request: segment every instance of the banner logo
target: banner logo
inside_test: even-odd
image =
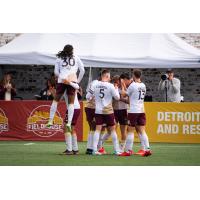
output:
[[[31,131],[35,133],[37,136],[44,137],[51,137],[57,133],[58,132],[63,132],[63,120],[61,117],[60,113],[57,111],[54,117],[53,124],[50,128],[47,128],[46,125],[48,123],[49,117],[50,106],[48,105],[43,105],[36,107],[31,113],[27,120],[27,131]]]
[[[5,114],[3,110],[0,108],[0,133],[2,133],[4,131],[8,131],[9,127],[8,126],[8,119]]]

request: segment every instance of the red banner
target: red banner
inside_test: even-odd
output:
[[[50,128],[46,128],[45,124],[47,123],[50,109],[51,101],[0,101],[0,140],[18,140],[41,141],[64,141],[63,126],[63,122],[65,115],[66,110],[66,106],[65,102],[60,102],[58,105],[58,109],[54,118],[54,125]],[[78,141],[82,141],[83,137],[83,117],[82,110],[83,105],[81,102],[81,112],[77,124],[76,129]]]

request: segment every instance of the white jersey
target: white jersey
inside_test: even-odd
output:
[[[77,81],[79,83],[82,79],[85,72],[84,66],[82,62],[78,56],[73,56],[72,58],[68,58],[67,57],[66,62],[62,59],[59,58],[57,59],[56,60],[54,72],[55,74],[58,78],[58,83],[62,83],[63,81],[63,79],[70,79],[70,75],[71,76],[73,80],[70,81]],[[78,79],[77,79],[77,75],[76,75],[78,70],[80,71]],[[74,80],[75,78],[76,80]]]
[[[108,82],[98,81],[98,83],[94,84],[90,91],[90,95],[86,96],[89,98],[91,98],[93,95],[95,98],[95,113],[98,114],[109,114],[113,113],[112,100],[113,98],[117,100],[121,99],[119,94],[118,89],[115,89],[114,85]]]
[[[115,100],[114,98],[113,102],[113,106],[114,110],[123,110],[128,109],[128,104],[122,101],[118,100]],[[120,95],[121,93],[121,89],[118,89],[119,93]]]
[[[86,106],[84,107],[95,109],[95,100],[94,96],[89,99],[87,99],[86,104]],[[91,90],[95,85],[96,84],[98,83],[98,80],[93,80],[90,84],[88,90],[87,89],[86,99],[87,97],[87,96],[90,92],[93,93]]]
[[[129,95],[130,107],[130,111],[128,112],[133,113],[143,113],[145,112],[144,107],[144,99],[146,92],[146,87],[144,83],[132,82],[128,88],[127,91],[128,97]]]
[[[80,104],[78,100],[78,96],[76,91],[74,103],[74,109],[80,109]],[[66,93],[65,91],[64,98],[67,106],[68,108],[68,98]]]

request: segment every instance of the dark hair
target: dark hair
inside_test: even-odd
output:
[[[130,80],[130,77],[128,73],[124,73],[120,75],[120,79],[125,79]]]
[[[56,54],[57,57],[62,59],[65,60],[66,60],[67,57],[71,58],[73,55],[73,46],[68,44],[66,45],[65,45],[62,51],[58,52],[57,56]]]
[[[101,76],[106,75],[104,74],[110,73],[110,71],[106,69],[105,69],[101,72]]]
[[[137,78],[141,78],[142,74],[142,71],[138,69],[135,69],[133,72],[134,76]]]

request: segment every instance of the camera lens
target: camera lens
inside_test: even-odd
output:
[[[163,75],[161,75],[161,79],[164,80],[168,79],[167,78],[167,75],[165,74]]]

